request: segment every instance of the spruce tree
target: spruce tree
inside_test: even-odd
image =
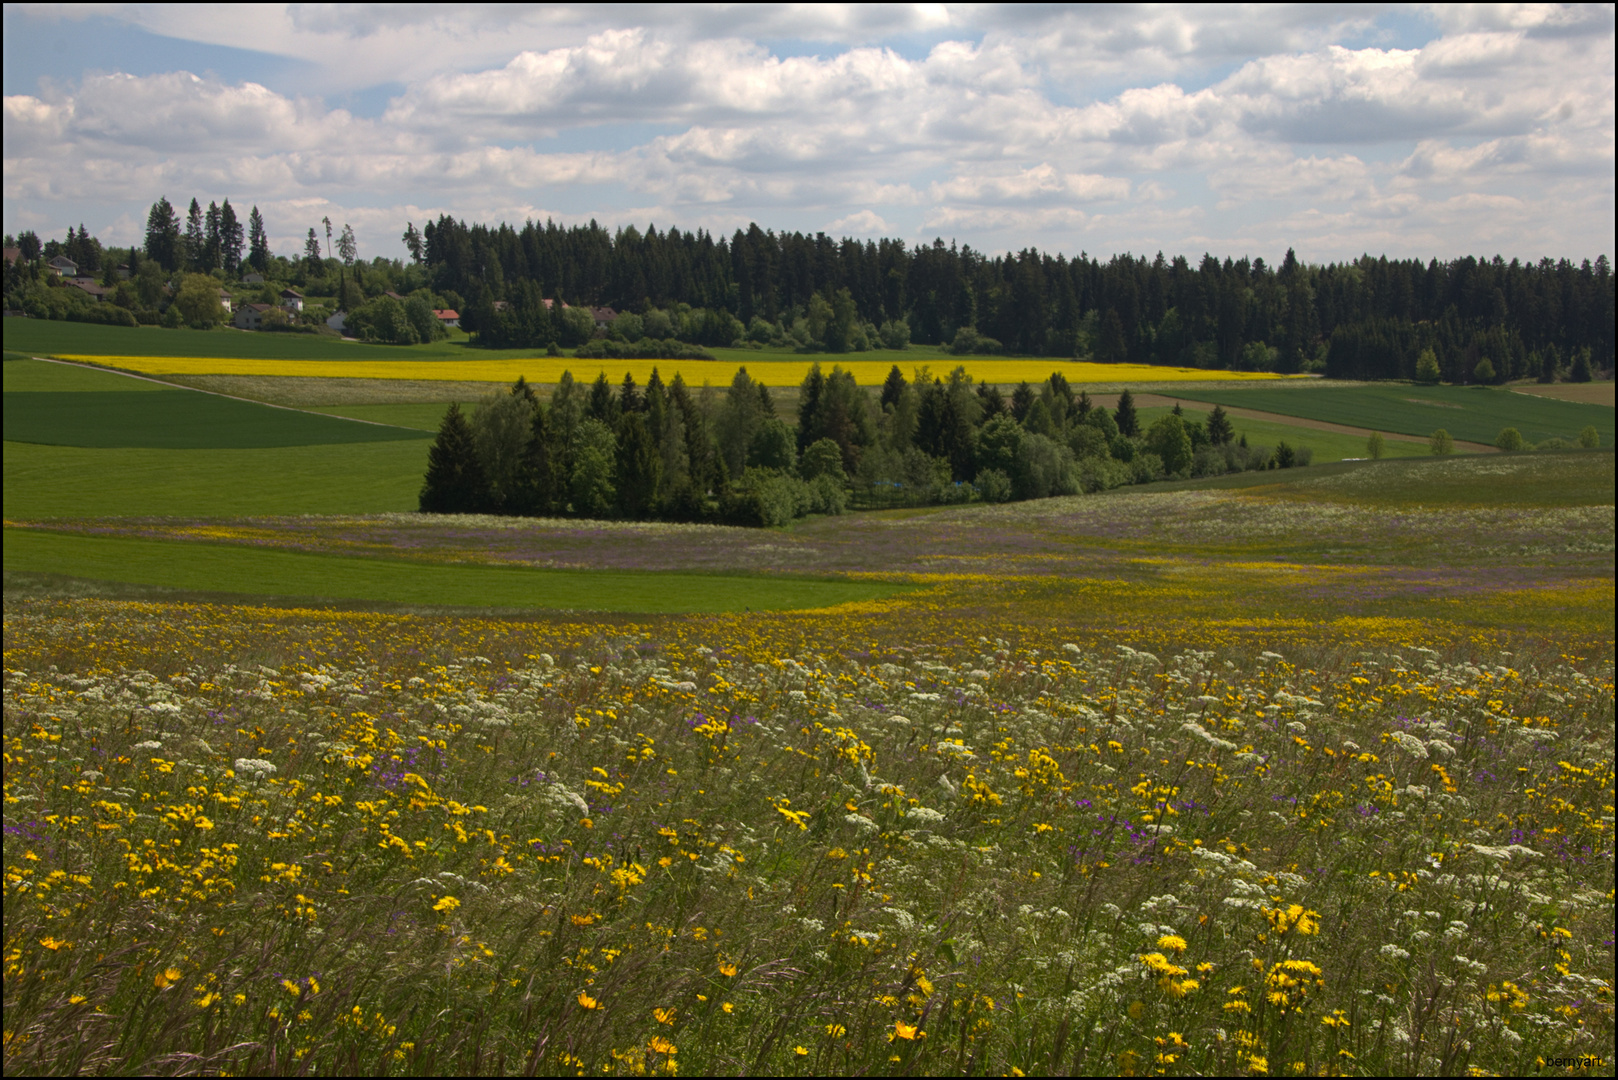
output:
[[[249,251],[248,262],[256,270],[262,273],[268,268],[270,255],[265,224],[259,209],[254,205],[250,210],[248,235]]]
[[[423,487],[419,497],[419,509],[426,513],[472,513],[482,511],[486,498],[486,481],[477,455],[472,430],[458,404],[452,404],[443,418],[435,444],[430,448],[428,466]]]
[[[1216,405],[1213,411],[1209,416],[1206,427],[1206,432],[1209,443],[1220,447],[1230,442],[1234,435],[1233,428],[1226,413],[1220,406]]]
[[[1115,413],[1115,417],[1119,433],[1127,437],[1132,437],[1138,434],[1139,430],[1137,416],[1131,392],[1126,388],[1120,397]]]
[[[1593,375],[1591,364],[1591,351],[1589,347],[1583,347],[1576,353],[1569,376],[1570,381],[1576,383],[1587,383],[1592,381]]]

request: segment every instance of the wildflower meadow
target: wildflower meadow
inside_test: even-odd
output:
[[[643,551],[647,576],[713,558],[701,537],[738,552],[729,565],[767,574],[782,559],[909,582],[894,595],[815,610],[647,616],[270,607],[200,598],[116,599],[9,590],[5,611],[5,1062],[7,1073],[1311,1075],[1612,1073],[1613,1026],[1613,699],[1611,517],[1556,504],[1553,479],[1537,486],[1543,505],[1487,510],[1445,502],[1442,486],[1355,485],[1350,473],[1266,489],[1103,496],[862,518],[831,533],[665,530],[626,548],[576,529],[503,527],[496,561],[543,562],[553,541],[573,564]],[[310,521],[221,525],[208,540],[320,549]],[[341,523],[340,543],[372,544],[401,529],[428,548],[432,531],[393,518]],[[494,520],[445,520],[444,551],[477,548]],[[1403,498],[1389,542],[1373,544],[1375,507]],[[1453,477],[1462,461],[1420,465]]]

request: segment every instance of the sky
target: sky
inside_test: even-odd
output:
[[[414,5],[324,4],[240,5],[5,4],[3,230],[58,237],[80,222],[106,244],[140,243],[151,203],[230,200],[242,219],[257,204],[277,253],[293,255],[323,217],[354,226],[362,258],[403,256],[402,231],[446,213],[468,222],[543,221],[732,232],[748,226],[925,243],[939,237],[987,251],[1258,257],[1274,262],[1291,246],[1306,263],[1385,254],[1391,257],[1611,258],[1614,239],[1614,9],[1613,5]]]

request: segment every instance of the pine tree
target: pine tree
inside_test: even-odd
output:
[[[661,466],[661,459],[654,436],[648,431],[644,416],[640,411],[626,410],[618,424],[615,477],[619,512],[625,517],[636,519],[648,516],[654,507]]]
[[[185,227],[184,242],[184,256],[187,266],[193,269],[204,267],[206,256],[206,239],[203,212],[197,199],[193,198],[189,208]]]
[[[458,404],[452,404],[444,417],[434,444],[430,449],[428,467],[419,499],[419,510],[426,513],[472,513],[482,511],[486,498],[486,481],[477,455],[472,430]]]
[[[1137,435],[1139,431],[1138,420],[1131,392],[1126,388],[1120,397],[1115,413],[1115,417],[1119,433],[1129,438]]]
[[[244,246],[242,227],[227,197],[220,209],[220,252],[223,268],[233,277],[239,270]]]
[[[268,269],[270,255],[264,218],[255,204],[250,211],[248,236],[249,242],[248,262],[256,270],[262,273]]]
[[[205,228],[202,261],[199,268],[205,272],[211,271],[222,265],[223,245],[222,216],[218,204],[211,201],[205,216]]]
[[[1227,415],[1221,406],[1216,405],[1213,411],[1208,418],[1206,428],[1207,438],[1211,445],[1220,446],[1230,443],[1235,433]]]
[[[1592,381],[1593,375],[1591,364],[1591,351],[1589,347],[1582,347],[1575,355],[1569,377],[1570,381],[1576,383],[1587,383]]]
[[[180,245],[180,229],[177,215],[173,207],[165,197],[160,197],[157,203],[153,204],[148,216],[145,246],[147,256],[157,262],[163,270],[171,272],[179,268],[182,256]]]

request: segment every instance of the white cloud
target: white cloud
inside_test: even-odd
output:
[[[299,5],[259,10],[251,20],[217,8],[112,5],[96,11],[171,37],[295,56],[315,65],[298,90],[189,74],[89,74],[4,101],[6,222],[141,219],[125,202],[229,196],[295,217],[315,205],[363,220],[362,251],[396,253],[405,215],[447,212],[473,220],[529,212],[729,229],[755,219],[767,227],[898,233],[914,240],[954,229],[976,246],[1120,249],[1311,243],[1339,254],[1428,243],[1427,255],[1456,254],[1487,238],[1533,246],[1552,236],[1611,244],[1614,140],[1613,21],[1610,8],[1433,8],[1434,40],[1412,47],[1362,46],[1382,34],[1376,10],[1354,7],[1060,9],[936,6],[538,8]],[[316,94],[385,83],[405,85],[379,117],[354,116]],[[88,18],[82,8],[8,8],[8,33],[46,19]],[[770,42],[821,42],[820,55],[781,55]],[[1582,228],[1559,220],[1578,206]]]

